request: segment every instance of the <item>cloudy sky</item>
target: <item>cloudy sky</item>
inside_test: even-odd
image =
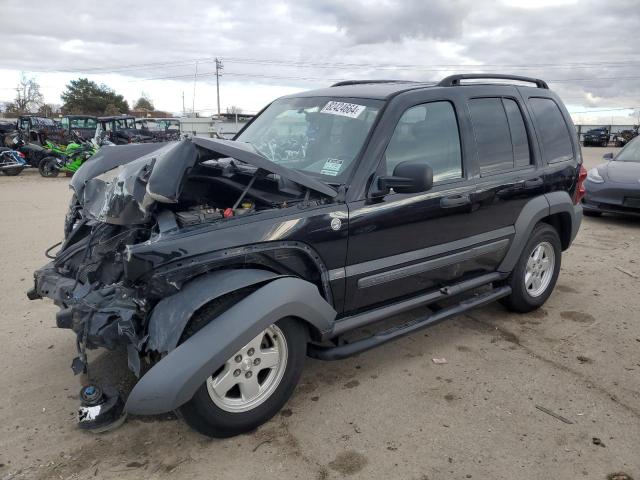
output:
[[[341,79],[386,78],[434,80],[451,73],[482,71],[520,74],[545,78],[562,97],[578,120],[590,121],[597,116],[632,122],[640,110],[640,56],[636,35],[640,28],[640,6],[638,0],[582,1],[376,0],[293,0],[289,1],[241,0],[214,2],[207,0],[184,2],[157,0],[110,0],[105,2],[71,1],[39,2],[37,7],[22,0],[1,0],[2,17],[14,26],[0,30],[0,101],[11,101],[21,72],[39,81],[47,103],[59,104],[61,91],[69,80],[83,76],[112,87],[132,103],[145,92],[159,109],[177,113],[185,107],[207,114],[216,110],[214,57],[224,60],[221,88],[221,110],[233,105],[252,113],[277,96],[324,86]],[[198,74],[194,97],[194,76],[197,65]]]

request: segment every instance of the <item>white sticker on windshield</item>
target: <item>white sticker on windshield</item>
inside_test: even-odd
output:
[[[320,173],[324,175],[337,176],[341,168],[343,164],[343,161],[339,159],[329,158],[325,163]]]
[[[366,108],[365,106],[361,105],[354,104],[342,102],[333,101],[329,101],[323,108],[320,113],[326,113],[336,115],[345,116],[351,118],[357,118]]]

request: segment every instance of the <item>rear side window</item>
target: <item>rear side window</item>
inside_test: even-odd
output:
[[[510,127],[511,137],[513,147],[514,161],[514,168],[522,167],[530,165],[530,153],[527,133],[521,111],[517,104],[514,100],[504,98],[503,103]]]
[[[506,98],[478,98],[470,100],[469,105],[478,152],[481,175],[507,171],[530,164],[529,145],[526,130],[520,109],[514,100]]]
[[[543,151],[543,156],[548,163],[555,163],[573,158],[573,151],[571,141],[571,134],[562,114],[557,104],[552,99],[546,98],[537,97],[528,99],[532,108],[536,122],[536,126],[539,133]]]
[[[456,116],[453,105],[446,101],[439,101],[415,106],[405,111],[398,123],[385,153],[387,174],[391,175],[394,169],[400,162],[409,161],[426,163],[432,168],[434,182],[462,178],[462,162],[460,141]]]

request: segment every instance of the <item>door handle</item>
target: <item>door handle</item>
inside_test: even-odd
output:
[[[453,195],[441,198],[440,203],[441,208],[452,208],[461,206],[470,205],[471,203],[470,194],[456,194],[458,195]]]

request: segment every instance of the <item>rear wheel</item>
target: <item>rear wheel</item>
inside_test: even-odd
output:
[[[12,168],[2,169],[2,173],[8,176],[16,176],[20,174],[24,168],[25,167],[16,167]]]
[[[191,400],[179,408],[178,412],[188,425],[204,435],[221,438],[228,437],[253,430],[273,417],[287,401],[293,392],[301,374],[306,355],[307,331],[301,322],[291,318],[285,318],[269,326],[233,355],[202,384]],[[220,313],[219,308],[205,309],[195,317],[185,337],[189,337]]]
[[[41,176],[46,177],[57,177],[59,173],[59,169],[57,163],[57,159],[54,157],[46,157],[41,160],[38,167],[40,172]]]
[[[513,271],[507,280],[507,284],[511,286],[512,294],[500,301],[509,309],[518,312],[525,313],[536,309],[545,303],[552,292],[558,277],[561,264],[561,243],[556,229],[545,223],[540,223],[534,229]]]

